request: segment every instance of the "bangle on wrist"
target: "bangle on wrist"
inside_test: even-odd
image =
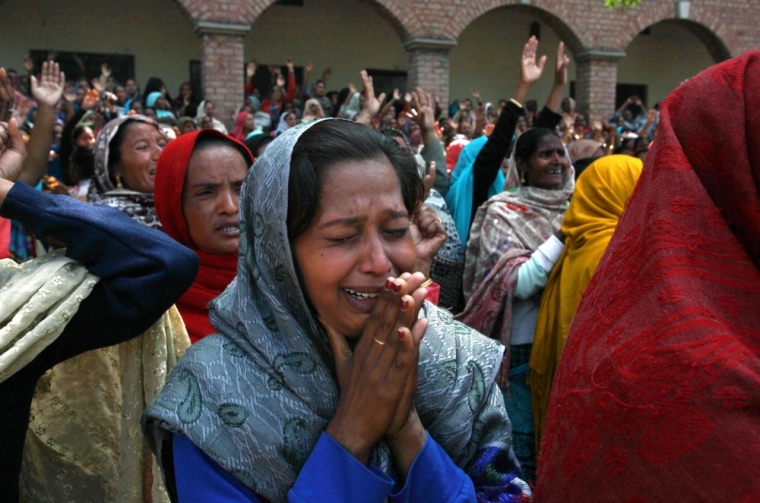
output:
[[[510,98],[510,102],[511,102],[521,108],[523,108],[523,105],[513,98]]]
[[[432,278],[428,278],[427,280],[420,285],[420,287],[425,288],[431,285],[433,282]]]

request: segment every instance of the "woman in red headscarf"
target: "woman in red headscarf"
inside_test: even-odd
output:
[[[255,125],[254,117],[252,113],[246,110],[242,110],[237,117],[232,131],[231,136],[241,142],[245,141],[250,133],[253,132]]]
[[[663,106],[659,130],[639,182],[574,319],[554,383],[539,466],[537,502],[583,501],[590,502],[729,501],[747,503],[760,501],[760,292],[760,52],[750,52],[715,66],[688,81],[672,93]],[[730,103],[740,113],[725,115],[725,104]]]
[[[208,318],[208,303],[222,292],[235,277],[237,268],[239,232],[239,196],[242,183],[253,160],[251,153],[242,143],[211,128],[183,135],[170,143],[158,159],[155,182],[155,209],[165,232],[177,241],[195,251],[200,259],[201,265],[194,283],[176,304],[182,316],[192,343],[214,332]]]

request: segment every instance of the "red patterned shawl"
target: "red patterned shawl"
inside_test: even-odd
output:
[[[554,384],[539,467],[537,502],[579,501],[592,502],[730,501],[748,503],[760,500],[760,200],[760,52],[751,52],[706,70],[674,91],[664,104],[659,129],[639,183],[576,314]]]

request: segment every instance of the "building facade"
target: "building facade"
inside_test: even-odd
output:
[[[358,71],[365,67],[390,76],[402,75],[408,87],[419,86],[447,101],[469,95],[470,88],[477,88],[488,102],[509,97],[519,75],[519,51],[531,33],[540,35],[539,53],[550,56],[546,73],[550,75],[557,42],[564,41],[573,58],[568,91],[574,95],[581,110],[594,116],[611,115],[622,90],[639,90],[649,106],[662,99],[681,82],[714,63],[760,47],[760,12],[747,0],[644,0],[635,8],[607,9],[602,0],[136,0],[126,3],[91,0],[0,0],[0,19],[4,20],[0,57],[0,66],[20,66],[21,57],[34,50],[80,51],[132,55],[138,80],[143,83],[151,76],[161,76],[173,92],[195,72],[199,74],[205,96],[214,101],[225,118],[242,103],[245,61],[256,58],[259,62],[282,64],[290,56],[301,67],[308,58],[314,62],[316,79],[327,66],[334,70],[327,87],[338,90],[350,82],[359,83]],[[552,78],[545,75],[533,91],[539,102],[548,92]]]

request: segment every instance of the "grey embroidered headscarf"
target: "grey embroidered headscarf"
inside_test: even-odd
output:
[[[240,210],[241,230],[237,279],[210,306],[211,323],[220,334],[209,336],[191,347],[172,372],[163,391],[143,415],[143,433],[160,460],[162,449],[170,449],[170,433],[181,433],[253,491],[274,503],[285,502],[300,470],[336,411],[339,397],[333,357],[325,334],[313,317],[299,285],[291,255],[286,226],[288,181],[293,148],[301,135],[318,122],[289,129],[273,141],[248,174],[242,192]],[[494,448],[514,459],[511,449],[511,429],[499,390],[493,384],[504,348],[453,319],[430,303],[424,304],[424,314],[430,322],[420,347],[418,388],[414,403],[425,427],[460,467],[483,470],[473,462],[479,452]],[[389,474],[393,459],[387,443],[378,443],[371,460]]]
[[[138,114],[120,117],[111,121],[99,132],[94,149],[94,172],[88,194],[88,202],[106,205],[120,210],[132,218],[149,227],[161,230],[161,224],[155,212],[153,193],[144,193],[115,186],[108,169],[109,150],[111,141],[116,135],[120,127],[128,121],[142,121],[154,126],[158,129],[157,123],[148,117]]]

